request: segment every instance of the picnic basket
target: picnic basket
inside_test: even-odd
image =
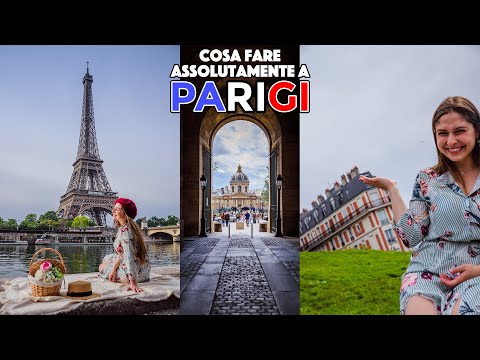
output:
[[[58,267],[64,275],[66,272],[66,268],[62,257],[60,253],[56,250],[52,248],[42,248],[33,254],[30,262],[29,273],[29,280],[32,296],[38,297],[43,296],[56,296],[60,295],[60,289],[63,282],[64,278],[55,282],[49,283],[42,282],[35,279],[35,275],[36,271],[40,269],[41,264],[45,261],[49,261],[54,266]],[[50,258],[46,258],[34,261],[38,254],[45,251],[49,251],[53,252],[57,255],[59,259]]]

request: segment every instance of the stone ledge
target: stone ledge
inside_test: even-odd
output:
[[[161,301],[147,302],[136,299],[129,298],[125,298],[109,300],[91,302],[83,304],[72,310],[59,313],[56,315],[148,315],[179,314],[180,300],[179,298],[172,294],[169,298]]]

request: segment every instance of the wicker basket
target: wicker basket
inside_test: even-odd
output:
[[[43,281],[41,286],[39,281],[35,279],[35,275],[36,271],[40,269],[41,264],[45,261],[51,262],[53,266],[57,266],[62,272],[64,275],[66,272],[66,268],[62,257],[60,253],[56,250],[52,248],[43,248],[34,253],[30,262],[29,275],[29,280],[32,296],[38,297],[43,296],[56,296],[60,295],[60,289],[64,279],[52,283],[47,285]],[[38,254],[48,250],[54,252],[59,258],[59,260],[50,258],[41,259],[34,262],[35,258]]]

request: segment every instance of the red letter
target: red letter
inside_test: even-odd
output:
[[[268,97],[270,105],[274,110],[281,112],[289,112],[297,108],[297,99],[296,95],[288,95],[288,100],[287,104],[283,104],[278,101],[278,92],[283,89],[287,89],[291,92],[295,89],[295,84],[289,81],[280,81],[273,84],[268,93]]]
[[[309,81],[300,81],[300,112],[302,113],[309,112],[310,110],[309,103],[310,105],[309,92]]]

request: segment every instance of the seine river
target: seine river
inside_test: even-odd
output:
[[[68,273],[72,274],[79,273],[98,272],[98,266],[106,254],[113,253],[113,244],[98,245],[86,244],[70,245],[72,244],[48,245],[48,247],[53,248],[61,254]],[[0,278],[14,278],[20,276],[27,276],[28,274],[30,263],[35,252],[46,246],[38,245],[24,245],[0,244]],[[147,248],[152,266],[173,265],[180,265],[180,242],[169,242],[156,243],[146,243]],[[59,259],[58,255],[54,252],[47,250],[38,254],[34,261],[44,258],[48,258]]]

